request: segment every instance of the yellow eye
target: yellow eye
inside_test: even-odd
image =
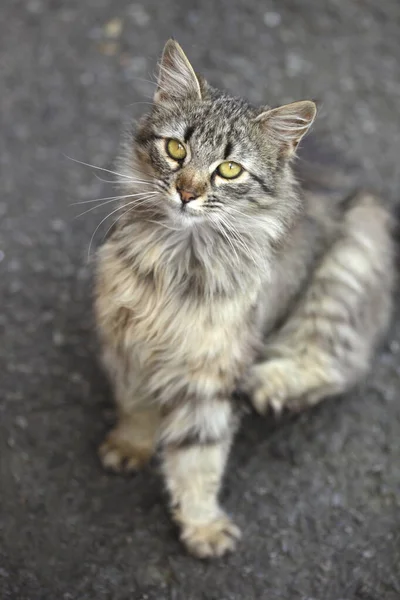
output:
[[[185,147],[178,140],[174,139],[168,139],[166,145],[166,149],[169,156],[173,159],[179,161],[185,158],[187,153]]]
[[[237,177],[242,173],[243,169],[241,165],[234,162],[228,161],[220,164],[217,169],[218,174],[222,177],[226,179],[233,179]]]

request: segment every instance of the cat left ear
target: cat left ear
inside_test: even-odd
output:
[[[256,120],[264,125],[270,134],[280,143],[285,154],[289,156],[294,153],[298,144],[303,136],[307,133],[315,118],[317,111],[315,103],[311,101],[299,101],[273,109],[265,111],[258,116]]]
[[[158,103],[170,100],[181,100],[187,98],[197,99],[202,100],[200,83],[190,63],[180,45],[175,40],[171,39],[166,42],[159,66],[158,86],[154,98],[154,102]]]

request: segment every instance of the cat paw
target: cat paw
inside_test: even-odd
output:
[[[194,556],[202,559],[214,557],[220,557],[229,552],[231,552],[235,549],[237,542],[241,537],[241,533],[238,527],[225,515],[222,515],[210,523],[199,525],[187,525],[183,527],[181,539],[189,552]]]
[[[318,364],[310,363],[309,365],[288,359],[277,359],[262,363],[253,365],[250,370],[242,387],[243,391],[247,394],[253,407],[259,414],[264,415],[269,411],[278,417],[284,410],[296,413],[316,404],[323,396],[325,380],[325,373]]]
[[[136,446],[119,434],[119,429],[114,429],[108,435],[99,448],[99,456],[103,466],[105,469],[120,473],[132,473],[139,470],[145,466],[151,458],[152,450],[145,448]]]
[[[258,364],[252,366],[241,389],[249,396],[250,401],[254,408],[259,414],[264,415],[270,410],[274,415],[279,416],[288,404],[288,397],[286,381],[287,374],[285,369],[271,362]]]

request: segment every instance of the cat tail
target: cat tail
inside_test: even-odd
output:
[[[380,196],[373,190],[365,189],[364,175],[361,167],[341,154],[322,138],[311,133],[302,140],[297,157],[293,166],[297,180],[305,191],[331,196],[341,214],[345,214],[358,200],[360,191],[370,191],[375,196]],[[394,242],[397,271],[400,272],[400,201],[391,206],[383,198],[381,202],[391,214],[391,231]]]

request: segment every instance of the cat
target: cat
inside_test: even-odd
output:
[[[98,450],[104,467],[117,471],[133,471],[145,465],[158,447],[161,451],[162,471],[171,501],[171,515],[180,528],[180,537],[189,552],[200,558],[219,556],[234,549],[241,533],[219,504],[218,494],[232,440],[241,418],[240,394],[246,394],[259,414],[302,409],[316,404],[323,398],[350,390],[367,372],[374,350],[388,326],[391,310],[394,273],[390,214],[373,194],[361,191],[342,202],[301,190],[293,173],[292,162],[298,144],[315,119],[317,106],[311,101],[300,101],[276,108],[258,107],[214,89],[196,73],[177,41],[170,40],[165,44],[152,108],[126,138],[119,167],[124,189],[123,212],[110,236],[98,251],[95,290],[95,311],[104,364],[114,390],[119,420]]]

